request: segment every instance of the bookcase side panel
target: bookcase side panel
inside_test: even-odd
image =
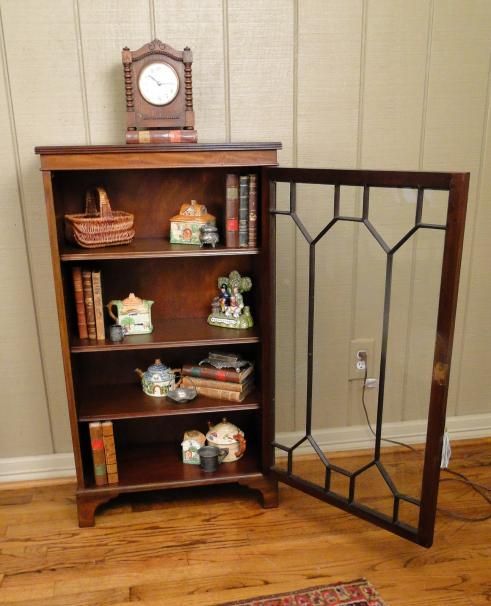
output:
[[[42,171],[43,183],[47,215],[53,273],[61,344],[70,423],[77,476],[78,488],[83,487],[83,475],[78,427],[74,393],[69,340],[66,311],[65,295],[59,255],[59,241],[52,184],[54,175],[49,171]]]

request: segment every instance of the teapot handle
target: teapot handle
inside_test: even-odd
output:
[[[238,441],[239,445],[239,447],[236,453],[237,458],[241,457],[244,453],[246,449],[246,441],[244,437],[241,433],[239,433],[232,437]]]
[[[111,300],[106,306],[108,310],[109,315],[117,324],[118,322],[118,318],[113,314],[112,309],[113,306],[117,306],[117,304],[115,300]]]

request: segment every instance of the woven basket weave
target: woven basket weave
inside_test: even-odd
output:
[[[129,244],[135,236],[133,214],[122,211],[112,211],[107,193],[103,187],[97,187],[87,191],[85,200],[86,204],[85,214],[65,214],[66,237],[70,240],[85,248],[94,248],[114,245]]]

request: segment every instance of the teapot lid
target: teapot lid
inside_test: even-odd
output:
[[[192,199],[190,203],[183,203],[180,208],[179,214],[176,215],[170,218],[170,221],[179,222],[187,222],[206,223],[215,221],[215,217],[207,212],[206,206],[197,202],[198,201]]]
[[[141,307],[144,303],[142,299],[138,297],[133,293],[130,293],[127,298],[125,298],[122,302],[123,306],[128,309],[137,309]]]
[[[164,364],[163,364],[160,359],[156,359],[154,363],[147,368],[148,372],[153,373],[165,372],[170,370],[171,369]]]
[[[244,435],[242,431],[237,426],[223,418],[222,421],[214,426],[209,423],[209,431],[206,436],[206,437],[209,442],[223,444],[231,444],[237,442],[236,435],[239,434]]]

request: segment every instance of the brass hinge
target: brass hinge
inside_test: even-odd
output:
[[[433,374],[433,379],[438,385],[442,386],[446,386],[448,383],[449,365],[441,362],[437,362],[434,367]]]

